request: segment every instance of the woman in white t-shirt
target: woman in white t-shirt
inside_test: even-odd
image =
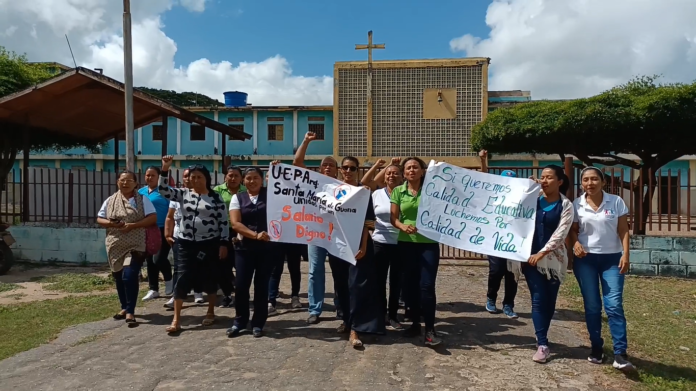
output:
[[[393,159],[392,164],[381,171],[377,178],[378,183],[383,180],[385,186],[374,191],[372,195],[374,210],[376,217],[375,226],[372,236],[379,283],[379,292],[385,312],[388,316],[389,327],[394,330],[403,330],[402,326],[397,319],[397,314],[401,289],[402,269],[403,260],[399,258],[398,247],[398,237],[399,231],[390,223],[391,209],[391,193],[394,188],[402,184],[403,178],[397,159],[395,165]],[[388,301],[386,291],[387,279],[389,279],[389,292]]]
[[[587,360],[592,363],[601,364],[604,358],[603,351],[604,342],[601,336],[602,324],[602,301],[608,318],[608,323],[613,342],[614,356],[614,369],[629,370],[634,367],[627,359],[627,330],[623,304],[624,278],[629,269],[629,236],[628,217],[629,211],[621,197],[607,193],[602,190],[605,184],[603,172],[594,167],[587,167],[581,171],[581,182],[585,193],[573,202],[575,213],[574,223],[570,234],[570,238],[575,256],[573,269],[581,290],[584,303],[586,323],[591,342],[591,352]]]

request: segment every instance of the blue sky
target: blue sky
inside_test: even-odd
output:
[[[205,13],[192,13],[178,6],[163,15],[164,32],[177,43],[176,63],[185,65],[200,58],[207,58],[212,62],[226,60],[236,64],[241,61],[261,61],[279,53],[289,61],[294,74],[308,76],[331,75],[334,61],[366,60],[367,52],[354,50],[354,44],[367,42],[367,31],[374,30],[374,43],[385,43],[388,49],[374,51],[374,59],[448,58],[462,56],[451,51],[450,40],[468,33],[480,37],[487,37],[489,30],[485,23],[486,10],[491,1],[484,0],[451,0],[429,1],[405,0],[379,1],[353,0],[349,2],[324,0],[216,0],[207,3]]]

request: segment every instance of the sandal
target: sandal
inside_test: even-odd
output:
[[[181,331],[182,330],[181,327],[178,322],[172,322],[172,324],[166,328],[166,332],[169,334],[177,333]]]
[[[357,332],[353,331],[351,331],[349,341],[352,346],[357,349],[362,347],[363,345],[362,341],[360,340],[358,335]]]
[[[204,326],[211,326],[215,321],[215,315],[213,314],[207,314],[205,318],[203,319],[202,324]]]
[[[135,318],[135,317],[131,318],[127,318],[126,317],[125,322],[128,326],[129,327],[135,327],[137,326],[137,322]]]

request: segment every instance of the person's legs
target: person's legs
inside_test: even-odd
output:
[[[440,248],[438,243],[432,243],[430,244],[421,244],[420,259],[420,266],[421,270],[420,277],[420,288],[422,313],[424,320],[426,332],[434,330],[436,307],[436,292],[435,288],[437,273],[439,265],[439,258]]]
[[[546,300],[548,296],[547,287],[547,277],[538,271],[536,267],[523,265],[522,269],[526,279],[531,296],[532,318],[538,346],[548,346],[548,340],[547,335],[548,331],[547,324],[547,315],[548,305]]]
[[[390,249],[388,244],[377,242],[373,242],[374,248],[374,260],[376,268],[377,280],[376,294],[378,295],[378,298],[381,302],[386,314],[388,308],[387,291],[387,279],[389,278],[390,256]]]
[[[614,353],[616,355],[625,355],[627,352],[627,324],[624,312],[623,303],[623,292],[625,275],[620,273],[619,265],[622,254],[619,253],[615,254],[606,254],[598,255],[598,263],[602,287],[602,291],[605,311],[607,315],[609,328],[612,337]]]
[[[254,312],[251,321],[252,328],[256,328],[263,329],[268,317],[268,308],[266,304],[265,296],[269,290],[269,284],[270,274],[275,262],[278,267],[277,259],[282,259],[282,253],[277,243],[264,243],[263,248],[258,250],[255,260],[255,271],[253,283],[254,285]]]
[[[270,269],[269,277],[268,292],[268,302],[274,307],[276,307],[279,294],[279,287],[283,271],[286,255],[287,257],[287,247],[284,243],[279,246],[281,246],[281,250],[277,252],[277,256],[273,259],[269,259],[270,264],[266,266]],[[258,259],[266,259],[264,257]],[[256,288],[256,282],[254,284]]]
[[[503,302],[503,306],[506,307],[506,306],[510,308],[510,310],[514,309],[514,303],[518,289],[518,283],[515,277],[514,273],[506,270],[504,275],[505,283],[505,292]]]
[[[172,267],[168,259],[171,248],[164,236],[164,228],[160,228],[161,242],[162,243],[159,252],[153,256],[153,262],[156,266],[158,271],[155,276],[156,280],[159,276],[159,273],[161,273],[165,282],[165,295],[171,295],[173,289],[172,282]]]
[[[408,334],[420,335],[421,301],[421,293],[420,289],[421,273],[420,255],[419,253],[418,244],[407,242],[398,242],[400,257],[404,265],[404,278],[403,293],[406,306],[409,310],[409,315],[412,322],[411,329]]]
[[[309,266],[308,281],[308,292],[309,310],[310,316],[314,316],[319,317],[322,312],[322,308],[325,295],[325,264],[327,253],[325,249],[315,246],[310,245],[308,248]]]
[[[286,251],[287,268],[290,275],[291,283],[291,297],[297,297],[299,296],[301,281],[301,259],[304,249],[306,246],[298,244],[290,244],[288,249]]]
[[[146,263],[147,277],[149,291],[155,292],[159,292],[159,269],[156,264],[153,256],[149,255],[146,259]]]
[[[117,272],[111,272],[114,279],[119,300],[121,307],[121,311],[127,311],[128,305],[126,292],[125,285],[123,279],[123,269]],[[123,313],[125,316],[125,312]]]
[[[225,298],[229,298],[232,294],[234,287],[233,283],[234,275],[232,270],[232,266],[234,262],[234,249],[230,246],[228,246],[228,252],[226,257],[220,260],[216,260],[215,267],[216,271],[216,275],[215,277],[217,284],[222,291]]]
[[[237,272],[236,279],[236,289],[235,312],[234,326],[244,329],[249,322],[250,312],[249,306],[250,294],[250,288],[254,272],[254,261],[252,251],[248,250],[237,250],[235,256],[235,263]],[[255,307],[255,311],[267,311],[266,300],[266,292],[261,296],[264,304],[259,308]]]
[[[573,268],[583,299],[586,324],[591,344],[592,350],[597,352],[601,352],[604,342],[601,335],[602,325],[602,300],[600,294],[598,262],[598,255],[594,254],[588,254],[582,258],[575,258]]]
[[[389,250],[387,257],[389,260],[389,288],[388,311],[390,320],[397,320],[403,275],[403,262],[399,257],[397,245],[389,245]]]
[[[488,256],[489,267],[486,310],[492,313],[497,312],[496,303],[499,289],[500,289],[501,282],[504,277],[507,270],[507,260],[502,258],[492,256]]]
[[[133,255],[130,265],[123,268],[123,283],[125,290],[127,304],[126,313],[134,315],[136,305],[138,297],[139,287],[139,276],[143,260]]]
[[[342,314],[342,320],[346,326],[350,326],[351,322],[350,315],[350,293],[348,281],[350,264],[349,263],[329,254],[329,262],[334,282],[335,292],[335,296],[338,300],[338,304]]]

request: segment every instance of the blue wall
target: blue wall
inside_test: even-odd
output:
[[[309,129],[309,124],[324,124],[324,140],[314,140],[309,146],[307,152],[308,155],[320,155],[333,156],[333,113],[330,111],[302,111],[298,113],[298,147],[301,143]],[[325,121],[308,121],[310,117],[324,117]]]
[[[219,112],[218,119],[219,122],[230,125],[244,125],[244,132],[253,136],[253,116],[252,112]],[[237,140],[229,140],[227,136],[221,136],[227,144],[227,155],[253,155],[253,139],[243,141]],[[243,122],[229,122],[229,118],[244,118]],[[223,143],[219,142],[220,149]]]
[[[257,117],[258,127],[257,144],[258,146],[257,155],[272,155],[293,154],[293,114],[290,112],[259,112]],[[268,140],[268,126],[273,124],[283,124],[283,141]],[[285,120],[282,122],[268,122],[268,117],[281,117]]]

